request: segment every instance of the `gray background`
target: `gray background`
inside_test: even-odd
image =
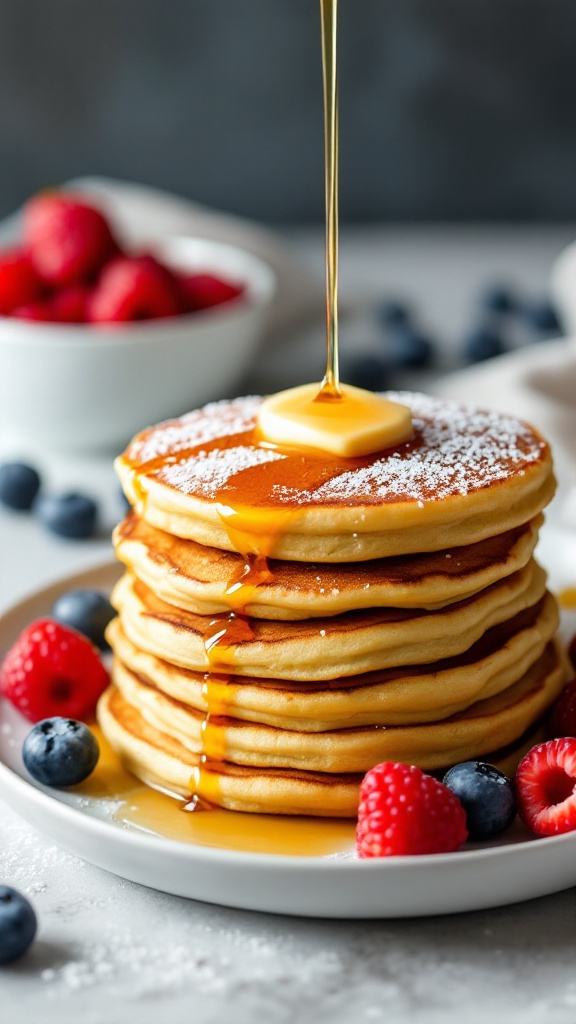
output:
[[[81,174],[107,174],[171,189],[191,198],[271,222],[321,221],[323,212],[321,73],[318,0],[0,0],[0,215],[6,214],[36,189]],[[565,0],[340,0],[341,54],[341,210],[343,220],[531,220],[576,217],[576,1]]]

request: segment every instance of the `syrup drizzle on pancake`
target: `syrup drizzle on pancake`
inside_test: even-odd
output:
[[[290,449],[260,441],[257,431],[257,415],[262,398],[250,397],[212,404],[176,420],[146,430],[135,438],[122,458],[138,481],[138,496],[144,496],[143,480],[150,477],[179,492],[217,503],[226,529],[238,527],[247,534],[283,531],[275,516],[306,506],[364,506],[410,502],[425,502],[472,493],[518,475],[523,476],[530,466],[546,460],[548,449],[546,442],[524,422],[493,412],[462,407],[423,395],[389,392],[389,397],[412,408],[415,432],[413,440],[373,455],[343,458],[308,449]],[[248,517],[244,530],[240,519]],[[258,517],[264,519],[259,530]]]

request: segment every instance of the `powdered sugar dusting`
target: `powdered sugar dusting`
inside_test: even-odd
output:
[[[245,433],[253,428],[262,399],[257,396],[248,396],[232,401],[223,401],[210,403],[201,409],[190,412],[179,419],[168,421],[143,431],[131,443],[126,452],[129,459],[142,463],[153,461],[169,454],[176,454],[187,449],[194,449],[218,439]]]
[[[209,452],[200,452],[197,456],[184,459],[180,462],[166,467],[158,473],[158,478],[186,494],[194,493],[206,498],[214,498],[220,489],[226,485],[230,479],[238,473],[258,465],[283,459],[283,455],[270,449],[240,446],[221,450],[217,448]]]
[[[518,475],[523,476],[529,466],[545,459],[548,446],[530,426],[513,417],[407,392],[388,392],[391,399],[411,407],[416,438],[388,453],[352,460],[348,467],[345,460],[333,463],[327,457],[325,471],[312,483],[295,483],[306,475],[290,473],[289,464],[295,460],[270,447],[262,446],[254,432],[261,399],[255,396],[210,404],[203,409],[143,433],[129,448],[127,455],[146,470],[148,462],[158,479],[185,493],[212,500],[224,486],[231,493],[245,471],[274,461],[279,468],[267,476],[270,499],[285,505],[342,504],[411,501],[419,503],[469,493]],[[154,467],[154,461],[170,455],[170,462]],[[311,461],[301,451],[298,455],[301,465]]]

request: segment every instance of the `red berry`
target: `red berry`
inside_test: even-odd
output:
[[[56,293],[49,304],[53,321],[67,323],[85,323],[89,290],[85,285],[72,285]]]
[[[192,274],[180,275],[180,287],[187,310],[191,312],[198,311],[225,303],[238,298],[244,293],[244,286],[220,278],[213,275],[196,273]]]
[[[8,652],[0,669],[0,692],[12,702],[30,721],[35,722],[48,717],[60,716],[83,720],[93,715],[97,700],[108,684],[108,674],[94,646],[82,635],[50,619],[41,619],[29,624]]]
[[[549,734],[551,738],[572,736],[576,738],[576,678],[568,682],[553,706],[550,718],[549,727]]]
[[[357,855],[361,858],[453,852],[467,839],[466,812],[457,797],[443,784],[417,767],[400,763],[385,762],[376,766],[366,774],[361,785],[356,842]]]
[[[43,287],[26,254],[17,248],[14,248],[0,252],[0,316],[9,314],[18,307],[34,303],[42,297]]]
[[[576,830],[576,738],[566,737],[540,744],[532,748],[520,763],[516,778],[519,812],[524,824],[538,835],[549,836]]]
[[[96,323],[126,322],[175,316],[182,310],[171,277],[148,256],[118,258],[105,267],[89,300],[87,316],[89,321]]]
[[[10,313],[11,318],[40,322],[50,322],[54,319],[52,311],[52,305],[48,302],[36,302],[19,306]]]
[[[25,206],[23,218],[23,241],[33,266],[40,277],[50,285],[61,287],[78,283],[84,283],[95,277],[105,262],[118,252],[118,247],[107,221],[101,212],[88,203],[77,197],[56,192],[47,192],[34,197]]]

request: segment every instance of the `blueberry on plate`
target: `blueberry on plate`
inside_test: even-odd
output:
[[[372,391],[380,391],[388,386],[388,365],[381,357],[370,352],[364,352],[344,359],[342,367],[342,378],[345,383]]]
[[[500,334],[493,327],[485,326],[476,329],[465,339],[464,346],[464,353],[468,362],[472,363],[476,363],[490,359],[500,355],[504,353],[506,349],[504,342]]]
[[[90,775],[97,763],[99,756],[99,748],[95,736],[84,723],[61,717],[53,717],[38,722],[25,738],[22,753],[24,763],[31,776],[37,781],[45,785],[60,788],[78,784]]]
[[[387,349],[391,364],[405,368],[424,368],[430,366],[434,357],[434,345],[430,339],[416,331],[407,327],[396,332],[389,338]]]
[[[50,617],[84,635],[96,646],[102,650],[109,650],[104,634],[108,624],[115,615],[115,611],[107,597],[99,591],[88,589],[75,589],[63,593],[57,600],[50,611]]]
[[[39,490],[41,482],[38,471],[33,467],[24,463],[13,462],[0,465],[0,503],[12,509],[19,511],[25,511],[30,509]]]
[[[469,838],[473,840],[489,840],[503,832],[512,822],[518,810],[512,784],[506,775],[492,765],[481,761],[468,761],[457,764],[447,772],[442,781],[458,798],[466,811]]]
[[[35,512],[42,524],[52,532],[60,536],[71,539],[86,539],[93,535],[96,526],[97,512],[97,504],[93,499],[86,495],[74,492],[70,492],[60,495],[49,495],[41,496],[35,504]]]
[[[37,920],[36,915],[29,901],[18,891],[5,885],[0,885],[0,965],[9,963],[21,957],[31,945],[35,937],[37,929]]]
[[[515,312],[518,307],[518,302],[512,290],[505,285],[499,284],[493,284],[486,288],[481,297],[481,308],[491,313],[506,314]]]

